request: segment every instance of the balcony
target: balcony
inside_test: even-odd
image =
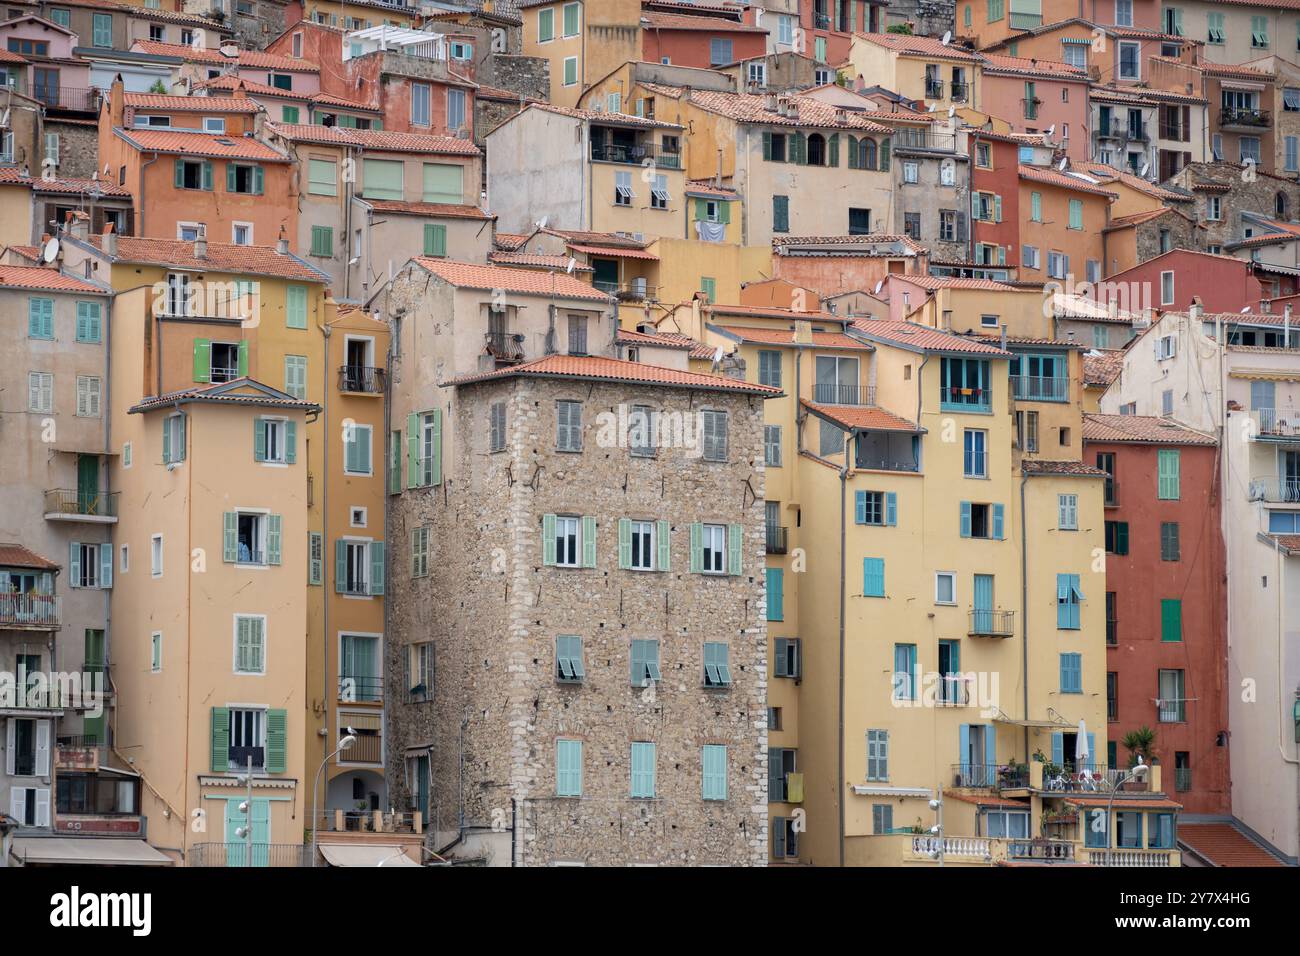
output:
[[[386,379],[386,372],[384,368],[349,365],[339,367],[339,390],[346,393],[380,395],[385,391]]]
[[[653,301],[657,299],[658,287],[647,285],[644,279],[635,279],[629,283],[624,283],[601,280],[593,280],[593,287],[622,301]]]
[[[1296,412],[1269,408],[1252,409],[1248,414],[1255,440],[1274,441],[1280,439],[1300,439],[1300,418]]]
[[[495,331],[490,331],[485,334],[485,346],[487,352],[500,362],[513,363],[524,361],[524,345],[525,337],[521,334],[517,334]]]
[[[952,764],[953,786],[961,788],[1006,790],[1027,789],[1030,785],[1028,764],[998,765],[964,764]]]
[[[939,100],[944,98],[944,84],[942,80],[934,80],[926,78],[925,87],[925,99]]]
[[[1267,128],[1272,125],[1271,112],[1267,110],[1240,108],[1222,108],[1220,115],[1220,128],[1241,127],[1254,129]]]
[[[1011,375],[1014,399],[1032,401],[1066,402],[1069,394],[1069,379],[1065,377],[1054,377]]]
[[[919,150],[928,151],[954,152],[956,147],[956,134],[936,131],[931,129],[920,129],[908,127],[900,127],[893,133],[891,140],[894,153]]]
[[[1075,858],[1075,845],[1073,841],[1044,838],[1034,839],[1013,839],[1007,841],[1006,850],[1008,860],[1028,860],[1064,862],[1072,862]]]
[[[61,598],[53,595],[8,593],[0,595],[0,628],[24,630],[53,630],[61,627]]]
[[[347,703],[361,702],[378,703],[383,701],[383,677],[350,675],[340,675],[338,697],[339,701]],[[350,761],[355,748],[346,752]]]
[[[950,100],[955,103],[964,103],[968,99],[970,92],[970,84],[962,81],[953,80],[950,84]]]
[[[55,756],[55,771],[96,772],[106,757],[107,746],[104,742],[93,736],[74,735],[76,736],[59,736],[56,743]]]
[[[1300,477],[1286,477],[1280,478],[1268,477],[1252,479],[1249,484],[1248,490],[1249,500],[1276,503],[1300,503]]]
[[[978,860],[992,860],[991,843],[989,838],[963,837],[913,836],[912,841],[912,856],[936,858],[941,855],[946,859],[951,857]]]
[[[39,83],[33,87],[33,96],[49,109],[53,109],[92,113],[98,111],[100,94],[96,88],[83,88],[43,85]]]
[[[403,813],[374,810],[349,810],[336,809],[319,812],[316,822],[318,834],[335,833],[368,833],[417,834],[423,833],[424,822],[422,814],[417,811]]]
[[[202,843],[193,845],[186,855],[185,865],[192,867],[307,867],[311,865],[311,846],[303,844],[284,844],[252,843],[249,856],[249,846],[242,842],[226,843]]]
[[[955,386],[941,387],[941,411],[985,413],[991,413],[991,406],[992,394],[990,389],[980,388],[967,388]]]
[[[1039,112],[1039,106],[1041,106],[1042,100],[1038,98],[1029,99],[1021,98],[1023,116],[1027,120],[1037,120]]]
[[[1014,632],[1014,610],[992,610],[976,609],[969,611],[968,636],[1011,637]]]
[[[768,526],[766,530],[766,553],[781,555],[786,554],[788,549],[788,529],[784,527]]]
[[[1183,767],[1179,768],[1175,768],[1175,790],[1179,792],[1186,792],[1192,790],[1192,770],[1188,767]]]
[[[1143,850],[1131,849],[1095,850],[1089,849],[1084,851],[1085,862],[1091,866],[1128,867],[1167,867],[1179,865],[1180,855],[1176,850]]]
[[[649,159],[654,166],[663,169],[682,169],[680,153],[667,151],[661,147],[652,145],[631,145],[597,142],[592,140],[591,157],[592,161],[641,166]]]
[[[816,383],[814,387],[814,402],[818,404],[833,405],[860,406],[875,405],[875,387],[852,384],[826,383]]]
[[[971,695],[969,686],[965,677],[960,674],[944,674],[936,685],[936,706],[947,707],[965,707],[970,705]]]
[[[1104,507],[1119,507],[1118,481],[1112,477],[1107,477],[1104,482],[1105,486],[1103,499]]]
[[[44,492],[44,503],[45,519],[52,521],[71,521],[104,524],[115,524],[118,519],[118,493],[107,494],[96,492],[85,492],[69,489],[52,489]]]

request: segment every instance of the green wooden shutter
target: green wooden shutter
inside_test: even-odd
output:
[[[238,368],[237,373],[240,378],[244,378],[248,377],[249,361],[249,346],[247,340],[241,340],[238,345],[237,353],[238,363]]]
[[[596,568],[596,520],[594,516],[583,516],[581,520],[582,552],[582,566],[586,568]]]
[[[691,523],[689,534],[690,549],[689,570],[692,573],[701,573],[703,569],[703,523]]]
[[[336,540],[335,557],[336,561],[335,588],[336,592],[343,593],[346,587],[347,567],[347,544],[343,539]]]
[[[265,762],[265,770],[269,773],[283,773],[286,769],[287,747],[287,709],[268,709],[267,715]]]
[[[229,563],[237,561],[238,557],[237,530],[238,524],[238,514],[232,511],[223,512],[223,561]]]
[[[165,418],[161,421],[163,434],[162,436],[163,456],[163,462],[168,463],[172,461],[171,440],[171,431],[169,425],[169,418]]]
[[[783,621],[783,569],[779,568],[765,568],[766,577],[767,621]]]
[[[729,563],[728,574],[737,576],[742,574],[743,526],[731,523],[728,527],[728,541]]]
[[[385,591],[385,543],[381,541],[372,541],[369,546],[370,570],[371,574],[369,593],[373,595],[383,595]]]
[[[420,418],[418,414],[412,413],[407,416],[407,488],[418,488],[420,484],[419,464],[420,456]]]
[[[883,139],[880,145],[879,154],[879,169],[882,171],[890,171],[890,160],[891,139]]]
[[[226,165],[227,179],[226,186],[227,192],[234,193],[237,187],[237,179],[236,164],[229,161]]]
[[[777,859],[782,859],[786,857],[785,836],[785,819],[781,817],[773,817],[771,823],[772,847],[772,856]]]
[[[272,514],[268,516],[267,536],[267,564],[277,566],[281,564],[281,546],[282,516],[278,514]]]
[[[260,165],[253,168],[253,194],[260,195],[264,194],[264,170]]]
[[[556,565],[557,557],[556,528],[556,514],[544,514],[542,523],[543,549],[543,565],[552,566]]]
[[[211,707],[211,772],[226,772],[229,768],[229,709],[224,707]]]
[[[621,518],[618,525],[619,547],[619,569],[630,569],[632,565],[632,550],[631,519]]]
[[[1180,496],[1180,452],[1176,449],[1161,449],[1158,453],[1158,498],[1165,500],[1178,500]]]
[[[731,202],[722,200],[718,200],[718,205],[720,221],[723,224],[730,224],[731,220]]]
[[[762,131],[762,143],[763,159],[766,161],[772,161],[772,133],[769,131]]]
[[[839,150],[840,138],[838,133],[831,135],[829,139],[829,149],[828,154],[829,158],[828,165],[831,167],[839,167]]]
[[[202,163],[202,188],[206,191],[213,191],[213,165],[209,160]]]
[[[658,520],[656,529],[657,559],[656,569],[660,571],[669,571],[671,567],[671,526],[669,520]]]
[[[174,186],[179,189],[184,187],[184,161],[177,158],[174,162]]]
[[[296,422],[292,421],[286,421],[284,426],[285,442],[285,460],[287,464],[296,464]]]
[[[425,224],[424,229],[424,256],[443,257],[447,256],[446,226],[441,224]]]
[[[1182,642],[1182,628],[1181,599],[1161,599],[1161,642]]]
[[[259,418],[253,420],[254,438],[254,459],[258,462],[262,462],[266,461],[266,422]]]
[[[286,290],[286,327],[297,329],[307,329],[307,288],[299,285],[289,285]]]
[[[436,409],[429,413],[432,417],[432,430],[430,474],[430,484],[438,487],[442,482],[442,471],[441,452],[442,422],[440,410]]]
[[[211,341],[207,339],[195,339],[193,349],[193,381],[197,383],[210,383],[211,351]]]
[[[707,200],[697,198],[694,202],[694,219],[698,221],[707,219]]]

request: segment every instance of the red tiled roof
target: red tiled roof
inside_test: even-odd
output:
[[[1163,207],[1156,209],[1147,210],[1137,213],[1113,218],[1103,231],[1110,231],[1134,227],[1161,217],[1168,213],[1172,213],[1175,211],[1167,207]]]
[[[556,354],[531,362],[453,380],[448,384],[461,385],[516,376],[535,377],[553,377],[588,380],[660,385],[670,387],[704,389],[728,392],[738,392],[772,397],[782,394],[781,389],[716,375],[684,371],[617,359],[593,356],[570,356]]]
[[[860,113],[842,110],[833,105],[807,96],[793,95],[787,98],[796,106],[797,116],[787,116],[767,107],[768,97],[764,95],[692,90],[689,101],[703,110],[741,122],[767,125],[831,129],[850,129],[884,134],[892,132],[891,128],[866,118]]]
[[[1123,366],[1124,351],[1120,350],[1095,350],[1083,356],[1083,379],[1085,386],[1092,385],[1109,386],[1118,376]]]
[[[791,320],[828,321],[842,326],[844,318],[825,311],[803,312],[785,308],[742,305],[721,305],[712,304],[704,306],[704,311],[716,318],[720,316],[737,316],[768,317]]]
[[[521,294],[549,296],[559,298],[608,302],[611,296],[566,274],[529,271],[492,265],[486,265],[420,256],[411,261],[455,287],[483,290],[499,290]]]
[[[496,245],[504,249],[516,249],[525,244],[529,236],[524,234],[517,234],[497,232],[495,238]]]
[[[132,45],[132,51],[152,55],[178,57],[187,61],[214,64],[309,73],[319,73],[319,66],[305,59],[258,51],[241,50],[237,57],[227,57],[219,49],[196,48],[181,44],[173,44],[150,40],[138,39]]]
[[[1193,198],[1184,193],[1170,189],[1141,178],[1128,171],[1120,170],[1102,163],[1085,162],[1077,164],[1076,168],[1104,182],[1118,181],[1132,188],[1162,200],[1178,202],[1188,202]]]
[[[109,295],[109,290],[51,268],[4,265],[0,265],[0,286],[74,292],[86,294]]]
[[[1090,796],[1080,795],[1072,795],[1065,800],[1068,805],[1076,807],[1104,807],[1111,806],[1115,809],[1138,810],[1182,810],[1182,805],[1172,799],[1159,797],[1146,799],[1135,797],[1130,798],[1114,797],[1112,802],[1112,798],[1105,795]]]
[[[566,107],[550,103],[532,102],[525,109],[511,117],[522,115],[532,110],[537,110],[582,120],[609,124],[628,125],[649,128],[680,129],[680,125],[620,112],[610,112]]]
[[[233,74],[225,74],[213,79],[195,84],[194,90],[233,90],[242,88],[248,95],[268,96],[298,100],[303,100],[308,98],[300,93],[275,87]],[[197,98],[201,102],[206,99],[215,101],[219,98],[206,94]]]
[[[916,424],[885,409],[875,406],[843,406],[818,404],[801,399],[801,405],[819,416],[832,421],[847,429],[879,430],[917,433],[921,431]]]
[[[364,104],[351,99],[323,92],[318,92],[306,96],[312,104],[338,107],[358,111],[376,113],[383,112],[377,104]]]
[[[686,185],[686,194],[693,196],[713,197],[728,200],[734,200],[739,198],[739,194],[735,191],[724,187],[720,188],[707,181],[690,180]]]
[[[777,236],[771,241],[776,255],[785,255],[801,246],[834,246],[857,247],[844,249],[844,255],[889,257],[920,254],[926,250],[907,235],[881,234],[865,234],[861,235],[816,236]],[[879,250],[873,247],[881,245],[891,246],[896,244],[904,247],[902,252],[893,249]]]
[[[929,57],[974,62],[981,62],[981,56],[964,48],[950,44],[945,46],[940,39],[926,36],[918,36],[890,33],[864,33],[858,32],[854,36],[899,53]]]
[[[52,571],[58,571],[60,566],[19,544],[6,543],[0,545],[0,566],[16,567]]]
[[[881,319],[859,319],[854,323],[853,328],[874,341],[922,351],[951,352],[965,352],[985,355],[990,357],[1009,358],[1011,353],[977,340],[910,322]]]
[[[552,255],[523,253],[511,251],[497,251],[489,254],[489,262],[501,265],[540,268],[555,270],[567,270],[571,257],[567,255]],[[573,269],[584,272],[595,272],[590,266],[576,264]]]
[[[641,14],[641,25],[643,29],[700,31],[715,32],[743,32],[767,34],[766,28],[748,25],[738,21],[714,17],[690,16],[646,10]]]
[[[988,53],[984,53],[984,72],[1003,72],[1020,74],[1045,76],[1057,80],[1077,79],[1086,82],[1088,78],[1086,71],[1065,62]]]
[[[1104,442],[1126,442],[1160,444],[1216,445],[1216,441],[1213,437],[1191,429],[1167,418],[1151,416],[1097,414],[1084,414],[1083,437],[1085,441]]]
[[[195,258],[195,243],[178,240],[120,236],[117,240],[117,252],[113,259],[117,262],[162,265],[191,270],[243,274],[254,274],[317,283],[327,283],[330,278],[293,254],[279,254],[275,247],[269,246],[208,242],[205,259]],[[90,245],[102,250],[103,238],[100,234],[89,237]]]
[[[1066,189],[1089,193],[1117,200],[1117,195],[1102,188],[1096,183],[1088,181],[1076,176],[1054,170],[1050,170],[1021,164],[1019,168],[1019,178]]]
[[[286,156],[260,141],[251,138],[212,134],[195,131],[155,128],[115,128],[114,132],[140,151],[192,156],[231,159],[243,159],[262,162],[286,163],[291,162]]]
[[[1178,840],[1200,856],[1217,866],[1246,867],[1265,867],[1284,866],[1282,862],[1248,837],[1231,823],[1188,823],[1180,822],[1178,828]]]
[[[436,217],[488,220],[494,218],[476,206],[468,204],[450,204],[389,200],[361,199],[374,210],[389,213]]]
[[[42,254],[41,248],[35,246],[15,245],[17,244],[6,247],[5,251],[15,253],[30,262],[35,263],[40,261]]]
[[[130,198],[131,194],[128,190],[109,180],[80,179],[70,178],[47,179],[25,175],[16,167],[0,167],[0,184],[12,184],[29,186],[37,192],[78,193],[87,193],[97,190],[103,197]]]
[[[570,243],[568,247],[570,251],[593,255],[640,259],[658,261],[660,256],[643,249],[628,247],[593,246],[582,244]]]
[[[691,350],[692,344],[679,338],[662,335],[644,333],[637,331],[620,329],[617,334],[617,342],[632,345],[642,345],[684,350]]]
[[[246,97],[234,97],[173,95],[146,93],[124,93],[124,104],[126,108],[152,110],[218,113],[256,114],[262,108]]]
[[[1109,473],[1081,461],[1063,460],[1022,459],[1022,471],[1027,475],[1051,475],[1085,477],[1107,477]]]
[[[688,357],[693,360],[711,360],[716,353],[717,347],[699,341],[683,333],[677,332],[661,332],[655,334],[659,337],[682,343],[690,349]]]
[[[796,342],[794,330],[773,328],[756,328],[716,325],[709,327],[729,337],[750,343],[794,346]],[[874,347],[868,343],[840,332],[826,332],[812,331],[811,336],[811,344],[817,348],[873,351]],[[792,319],[799,320],[802,315],[798,313],[786,313]],[[802,318],[816,320],[820,314],[812,314]]]
[[[160,407],[167,407],[182,402],[209,402],[260,407],[274,407],[310,411],[319,410],[320,406],[308,401],[297,399],[275,388],[245,376],[228,382],[198,385],[157,396],[148,396],[127,410],[131,414],[143,413]],[[253,386],[252,391],[244,391],[249,386]]]
[[[9,63],[24,64],[28,61],[19,54],[11,52],[7,50],[0,50],[0,62]]]
[[[374,150],[465,155],[479,155],[481,150],[471,141],[454,137],[396,132],[383,130],[366,130],[314,125],[269,122],[266,127],[287,139],[298,142],[309,142],[327,145],[351,146]]]
[[[955,289],[1006,292],[1035,292],[1039,290],[1022,289],[995,280],[964,277],[893,273],[889,276],[929,290],[942,289]]]
[[[991,808],[1029,809],[1030,805],[1026,802],[1013,800],[956,790],[946,790],[945,796],[982,807]]]

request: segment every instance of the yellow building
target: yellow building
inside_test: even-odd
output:
[[[417,17],[416,8],[374,0],[302,0],[302,19],[311,22],[349,31],[366,29],[383,25],[406,28],[414,26]]]
[[[539,0],[530,0],[521,4],[523,55],[548,59],[550,66],[551,89],[549,100],[553,105],[574,107],[589,84],[609,73],[621,64],[641,58],[641,0]]]
[[[122,704],[116,712],[115,743],[142,775],[151,842],[201,865],[240,865],[246,860],[232,833],[245,822],[233,810],[245,793],[235,771],[253,760],[253,865],[297,860],[315,796],[322,811],[385,807],[382,769],[383,497],[383,358],[387,352],[387,327],[358,312],[339,314],[327,294],[327,277],[286,248],[109,236],[66,236],[65,267],[107,282],[115,291],[110,486],[120,494],[118,587],[114,591],[112,676]],[[314,794],[315,773],[348,727],[355,739]]]
[[[853,37],[849,57],[849,71],[854,80],[864,80],[867,85],[878,85],[914,100],[924,101],[934,108],[967,108],[979,111],[982,98],[982,57],[961,47],[943,44],[939,38],[888,33],[859,34]]]

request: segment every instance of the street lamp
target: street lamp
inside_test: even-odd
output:
[[[356,736],[350,732],[339,739],[336,750],[324,758],[318,768],[313,788],[312,821],[312,867],[317,866],[317,833],[318,823],[317,804],[318,790],[321,774],[326,764],[335,756],[353,746],[356,742]]]
[[[1105,824],[1106,828],[1106,846],[1107,850],[1106,865],[1113,866],[1113,839],[1112,810],[1115,797],[1125,783],[1131,780],[1145,781],[1149,772],[1149,767],[1142,762],[1142,756],[1138,753],[1137,758],[1138,762],[1136,766],[1124,774],[1114,783],[1108,800]]]
[[[944,867],[943,805],[942,800],[939,796],[940,791],[936,788],[936,797],[928,802],[929,808],[937,813],[937,823],[929,829],[930,834],[937,839],[937,845],[930,853],[931,858],[937,859],[939,867]]]

